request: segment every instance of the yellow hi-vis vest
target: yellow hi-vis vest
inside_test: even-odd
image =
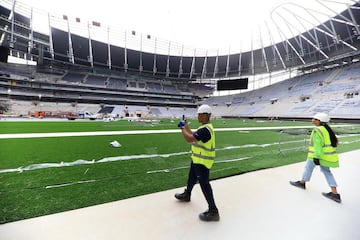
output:
[[[322,147],[323,153],[324,154],[319,157],[320,161],[320,165],[322,166],[331,167],[339,167],[339,160],[338,155],[336,151],[336,148],[332,147],[331,144],[330,136],[328,132],[324,126],[318,126],[320,127],[315,127],[312,132],[310,138],[310,142],[308,152],[308,159],[313,159],[314,157],[315,148],[313,138],[314,132],[317,132],[321,138],[323,143]]]
[[[192,152],[192,156],[191,157],[194,164],[201,164],[205,166],[206,168],[211,169],[215,159],[215,137],[214,130],[212,124],[208,123],[203,125],[198,128],[198,130],[204,127],[208,129],[211,135],[211,139],[205,143],[204,144],[201,140],[192,143],[192,147],[191,148]]]

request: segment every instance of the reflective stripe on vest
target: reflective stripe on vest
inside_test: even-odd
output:
[[[330,136],[328,132],[324,126],[319,126],[321,127],[315,127],[312,132],[310,138],[310,142],[308,150],[308,159],[313,159],[315,150],[314,147],[313,136],[314,132],[317,132],[320,136],[322,140],[323,144],[322,148],[323,150],[323,155],[319,157],[321,166],[334,167],[338,167],[339,165],[338,159],[338,155],[336,151],[336,148],[332,147],[331,144]]]
[[[206,124],[201,126],[196,130],[206,127],[209,131],[211,135],[211,139],[205,143],[204,144],[201,140],[192,143],[192,147],[191,148],[192,152],[192,156],[191,156],[193,163],[197,164],[201,164],[208,168],[209,169],[211,168],[214,162],[215,158],[215,137],[214,130],[212,124]]]

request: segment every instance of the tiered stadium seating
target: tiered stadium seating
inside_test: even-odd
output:
[[[360,63],[354,63],[347,66],[330,70],[321,71],[314,73],[296,77],[256,90],[228,96],[212,97],[202,102],[214,106],[215,111],[214,115],[219,116],[248,117],[261,117],[265,118],[272,117],[310,117],[316,112],[326,112],[339,118],[347,118],[351,117],[356,118],[360,118],[360,112],[355,108],[359,106],[360,98],[359,94],[360,90]]]

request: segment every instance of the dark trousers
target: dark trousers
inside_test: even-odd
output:
[[[210,172],[208,168],[201,164],[195,164],[191,161],[190,171],[189,172],[187,185],[187,189],[190,194],[195,184],[196,184],[198,180],[202,191],[209,206],[210,211],[211,210],[217,210],[217,208],[215,204],[213,193],[211,186],[209,182],[209,178]]]

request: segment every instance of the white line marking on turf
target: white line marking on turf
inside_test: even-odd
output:
[[[52,185],[47,186],[44,188],[48,189],[61,187],[75,185],[75,184],[79,184],[88,183],[95,182],[98,180],[87,180],[85,181],[80,181],[69,183],[62,184]]]
[[[165,130],[140,130],[118,131],[108,131],[86,132],[67,132],[45,133],[32,133],[4,134],[0,134],[0,139],[26,138],[32,138],[55,137],[67,137],[84,136],[119,135],[123,135],[146,134],[151,134],[174,133],[178,133],[181,131],[178,129],[169,129]],[[312,129],[314,126],[279,126],[277,127],[261,127],[239,128],[218,128],[215,130],[216,132],[229,131],[242,131],[265,130],[271,130],[294,129]],[[353,125],[334,125],[334,127],[344,127],[351,126]]]

